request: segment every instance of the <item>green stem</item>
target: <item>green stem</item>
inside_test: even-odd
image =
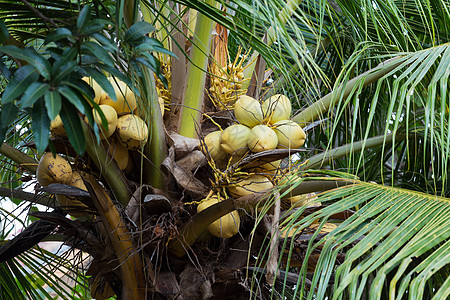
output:
[[[385,136],[380,136],[369,138],[365,140],[356,142],[338,147],[313,156],[309,158],[306,164],[301,166],[299,170],[304,170],[312,168],[315,168],[331,164],[333,160],[339,158],[347,156],[351,153],[360,152],[361,150],[375,147],[380,146],[384,144],[392,142],[393,138],[393,134],[389,134]],[[397,134],[395,138],[399,141],[404,140],[406,136]]]
[[[154,74],[147,70],[143,70],[143,77],[145,81],[141,86],[143,90],[142,91],[147,103],[142,108],[143,116],[147,117],[146,123],[148,124],[151,135],[149,140],[144,149],[144,154],[147,159],[144,159],[144,167],[143,172],[144,182],[150,184],[154,187],[161,189],[165,189],[164,180],[164,175],[161,170],[161,165],[167,154],[167,146],[164,129],[164,124],[158,100],[158,96],[156,90]]]
[[[235,199],[231,198],[220,202],[211,206],[197,214],[181,228],[178,238],[172,240],[168,246],[169,252],[178,257],[183,257],[196,240],[207,228],[211,223],[225,215],[237,209],[242,209],[250,211],[254,209],[258,204],[260,205],[271,196],[270,191],[263,191],[260,193],[255,193]],[[289,196],[315,192],[320,192],[332,189],[338,187],[355,183],[355,181],[343,179],[335,180],[332,179],[328,180],[319,180],[303,181],[294,188],[287,184],[279,193],[283,194],[285,190],[291,189]]]
[[[38,166],[38,162],[34,159],[26,154],[6,143],[2,143],[0,147],[0,154],[1,154],[12,160],[17,163],[23,168],[27,170],[33,174],[35,174],[36,171]]]
[[[362,84],[364,87],[376,81],[400,65],[403,61],[402,57],[395,57],[397,58],[390,59],[382,63],[376,67],[350,80],[345,84],[340,86],[336,89],[314,103],[307,108],[296,115],[291,119],[303,126],[307,123],[312,122],[326,112],[337,103],[337,99],[341,94],[341,98],[344,99],[349,96],[349,95],[356,85]]]
[[[107,231],[108,237],[113,247],[118,260],[122,277],[122,299],[145,299],[145,287],[146,283],[142,264],[142,260],[139,253],[134,246],[132,242],[133,240],[127,227],[118,210],[105,191],[96,180],[88,177],[86,187],[91,195],[93,203],[95,206]]]
[[[201,111],[203,103],[206,76],[206,72],[209,56],[211,44],[213,24],[214,22],[206,16],[200,13],[198,13],[195,31],[194,40],[192,44],[191,57],[191,61],[188,66],[187,75],[186,90],[184,95],[183,104],[181,108],[179,128],[179,133],[184,136],[193,138],[196,137],[196,128],[200,123],[202,115]],[[217,5],[215,0],[206,0],[206,4],[213,6]]]
[[[105,178],[106,182],[112,191],[117,201],[126,206],[131,197],[131,192],[126,178],[123,173],[111,157],[109,157],[107,152],[101,144],[98,144],[89,127],[82,121],[83,130],[85,135],[86,145],[86,151],[89,156],[97,167],[101,175]]]

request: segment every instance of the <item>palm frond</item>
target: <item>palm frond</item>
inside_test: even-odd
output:
[[[450,221],[446,217],[450,212],[450,199],[370,183],[360,182],[353,185],[339,188],[321,194],[314,201],[326,206],[322,209],[306,217],[302,217],[303,209],[288,216],[280,225],[288,232],[293,229],[297,234],[293,237],[284,241],[282,248],[285,251],[279,262],[280,266],[300,275],[296,287],[284,285],[284,288],[294,290],[296,296],[319,299],[332,295],[334,299],[360,299],[364,295],[372,299],[385,299],[389,296],[393,299],[401,299],[407,295],[416,299],[430,299],[439,295],[448,295],[449,283],[447,279],[450,271],[449,246],[448,242]],[[304,259],[301,267],[291,267],[291,259],[296,243],[296,237],[300,236],[315,220],[319,221],[318,229],[314,232],[304,253]],[[312,258],[312,253],[318,251],[320,255],[313,274],[308,271],[308,259]],[[339,225],[324,237],[320,237],[319,232],[329,222]],[[347,211],[353,211],[352,215],[344,221],[335,221],[333,216]],[[306,285],[307,279],[311,279],[311,287]],[[344,255],[344,259],[340,263],[338,257]]]

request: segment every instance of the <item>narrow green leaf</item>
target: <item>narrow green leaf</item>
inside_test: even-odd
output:
[[[2,142],[3,143],[5,139],[7,128],[4,127],[0,125],[0,146]]]
[[[21,108],[24,108],[32,106],[35,102],[41,98],[50,87],[49,84],[41,82],[34,82],[27,88],[20,100],[18,104]]]
[[[95,124],[94,123],[91,104],[95,109],[99,110],[99,105],[95,103],[92,99],[94,98],[94,93],[92,88],[85,81],[81,80],[81,83],[77,84],[76,84],[69,82],[61,82],[72,89],[72,91],[78,91],[81,96],[85,99],[90,99],[89,101],[91,105],[90,105],[85,101],[82,101],[83,109],[78,109],[88,118],[88,122],[91,124]]]
[[[71,41],[75,40],[73,38],[72,32],[69,29],[65,28],[57,28],[56,30],[47,35],[46,40],[45,38],[44,44],[49,44],[47,43],[58,41],[62,39],[67,38]]]
[[[147,34],[156,30],[154,26],[153,26],[149,23],[141,21],[134,24],[129,28],[125,34],[125,41],[130,42],[136,41],[137,40]]]
[[[38,79],[39,75],[33,66],[29,65],[26,65],[17,70],[14,75],[12,79],[6,87],[2,97],[2,103],[4,104],[10,102],[19,97],[24,93],[27,87]]]
[[[45,78],[49,80],[50,78],[51,66],[49,62],[45,58],[39,54],[32,48],[27,48],[23,49],[12,45],[6,45],[4,46],[0,46],[0,52],[4,53],[20,60],[23,60],[34,66],[39,73]]]
[[[107,38],[103,35],[99,33],[95,33],[91,36],[95,39],[108,51],[111,52],[116,52],[117,50],[117,48],[113,41]]]
[[[64,102],[60,113],[69,141],[76,152],[80,155],[84,153],[86,148],[86,144],[83,129],[81,125],[81,120],[79,116],[78,112],[74,106],[68,102]]]
[[[99,63],[97,64],[96,64],[99,68],[104,70],[105,71],[106,71],[115,77],[124,82],[129,86],[131,86],[131,81],[128,76],[127,76],[115,68]]]
[[[99,61],[97,57],[92,55],[88,55],[84,54],[86,55],[82,55],[81,60],[81,64],[84,65],[89,65],[98,63],[98,61]]]
[[[92,55],[96,56],[99,60],[107,65],[112,66],[114,66],[114,61],[112,57],[110,55],[100,44],[93,42],[88,42],[84,43],[81,47],[82,50],[86,50],[90,52]]]
[[[165,54],[173,56],[176,58],[178,57],[172,52],[164,48],[163,44],[157,40],[152,38],[146,37],[145,36],[144,41],[144,42],[136,46],[135,49],[136,53],[151,51],[159,52]]]
[[[70,87],[62,82],[64,84],[57,87],[57,92],[58,92],[62,95],[79,110],[82,114],[87,115],[91,109],[89,105],[86,101],[81,94],[79,94],[76,90],[71,87]]]
[[[153,55],[149,53],[142,53],[142,57],[146,59],[143,60],[148,62],[147,66],[150,67],[153,72],[157,73],[157,74],[161,72],[160,67],[160,63],[158,59]],[[136,59],[137,61],[142,62],[141,60]]]
[[[55,59],[55,61],[53,65],[53,74],[55,74],[55,70],[56,70],[62,66],[62,65],[66,64],[70,61],[75,61],[76,55],[77,57],[78,52],[76,48],[66,48],[58,57],[54,57]]]
[[[14,103],[10,102],[9,103],[3,104],[1,108],[1,126],[4,128],[8,128],[15,120],[17,116],[19,109]]]
[[[47,90],[44,96],[45,104],[45,105],[47,109],[47,113],[50,120],[54,120],[59,113],[61,109],[61,97],[59,93],[55,91],[53,91]]]
[[[50,124],[50,120],[47,114],[44,101],[42,99],[38,101],[33,105],[32,122],[32,128],[37,151],[41,153],[46,149],[48,145],[50,132],[49,131]]]
[[[88,23],[90,19],[91,15],[91,6],[89,5],[85,5],[87,6],[84,6],[79,15],[77,19],[77,28],[80,33],[83,29]]]
[[[5,65],[3,61],[0,61],[0,71],[7,80],[9,81],[11,77],[11,72],[7,66]]]
[[[91,35],[95,33],[97,33],[104,29],[107,24],[111,24],[108,21],[100,19],[95,19],[88,23],[79,33],[85,36]]]
[[[0,20],[0,43],[3,44],[7,42],[9,38],[9,33],[7,28],[3,20]]]
[[[53,79],[53,81],[57,82],[61,80],[65,79],[65,77],[72,73],[77,67],[77,62],[75,61],[69,61],[69,62],[61,66],[54,71],[53,74],[57,74],[56,75]]]
[[[108,78],[102,73],[92,68],[86,67],[83,69],[86,71],[87,75],[93,78],[102,88],[109,96],[113,101],[117,101],[117,100],[114,89],[112,85],[108,80]]]

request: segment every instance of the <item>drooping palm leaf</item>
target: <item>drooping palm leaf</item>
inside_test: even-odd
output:
[[[309,299],[323,299],[331,294],[334,299],[361,299],[362,295],[367,295],[372,299],[382,299],[390,295],[396,299],[409,295],[415,299],[442,299],[437,295],[448,295],[449,283],[446,279],[450,271],[449,247],[448,243],[450,222],[447,217],[450,212],[450,199],[369,183],[359,182],[355,184],[320,194],[314,202],[321,202],[324,208],[306,217],[301,217],[304,208],[287,217],[281,225],[288,231],[292,228],[299,234],[315,220],[319,220],[320,225],[308,244],[302,266],[294,269],[300,275],[296,287],[290,287],[297,296],[305,295]],[[332,216],[352,209],[354,214],[344,221],[336,223],[338,227],[324,237],[314,240],[326,222],[333,222]],[[307,261],[314,250],[319,251],[320,255],[313,274],[309,273]],[[282,249],[286,250],[285,257],[281,257],[280,262],[291,256],[295,242],[294,236],[291,240],[285,240]],[[336,258],[341,255],[346,256],[340,264]],[[306,277],[312,282],[310,287],[306,286]],[[289,259],[284,268],[290,270]]]

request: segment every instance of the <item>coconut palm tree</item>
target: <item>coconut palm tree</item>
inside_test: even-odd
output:
[[[29,297],[40,298],[45,290],[40,284],[28,284],[18,263],[25,263],[32,275],[44,280],[48,278],[29,257],[33,254],[53,262],[56,257],[29,247],[43,239],[58,239],[91,255],[88,271],[92,295],[100,299],[114,294],[129,299],[151,297],[215,298],[360,298],[382,299],[389,298],[446,299],[450,293],[448,247],[448,166],[450,155],[449,101],[447,97],[449,3],[445,1],[297,1],[169,2],[131,1],[74,3],[70,1],[34,2],[3,1],[1,38],[2,68],[5,89],[2,94],[1,154],[5,166],[2,170],[2,196],[61,209],[30,213],[39,219],[27,227],[25,233],[6,243],[0,250],[7,263],[0,266],[10,273],[1,278],[5,298],[15,298],[19,289],[29,291]],[[208,133],[234,125],[233,104],[243,93],[265,102],[273,95],[285,94],[293,107],[292,119],[307,131],[306,143],[301,149],[269,150],[221,163],[212,159],[212,149],[198,146]],[[113,89],[122,80],[136,96],[137,112],[150,129],[147,144],[128,152],[134,165],[133,173],[119,166],[123,159],[107,154],[113,142],[100,142],[109,121],[95,101],[96,93],[81,77],[90,76],[112,99],[122,94]],[[60,154],[71,163],[68,167],[82,171],[85,191],[70,188],[61,181],[48,186],[35,180],[38,159],[45,150]],[[246,196],[232,196],[230,188],[256,173],[270,179],[272,189],[257,188]],[[227,239],[210,235],[213,221],[224,222],[229,215],[240,233]],[[50,121],[60,114],[68,137],[49,138]],[[197,213],[196,204],[209,202],[217,192],[226,198]],[[261,169],[264,164],[283,160],[275,170]],[[27,185],[38,187],[36,195],[23,191]],[[165,101],[166,115],[162,116],[158,96]],[[26,232],[31,233],[33,243],[24,243]],[[52,278],[54,290],[63,284]]]

